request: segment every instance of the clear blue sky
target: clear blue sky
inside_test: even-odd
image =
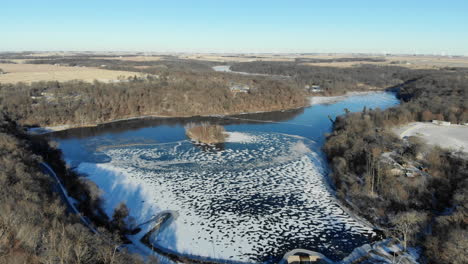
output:
[[[41,1],[1,0],[0,5],[0,51],[21,50],[87,50],[110,51],[151,51],[170,52],[175,51],[198,52],[370,52],[452,54],[468,55],[468,0],[393,0],[389,1],[371,0],[214,0],[183,1],[179,0],[152,1],[134,0],[129,1],[79,0]]]

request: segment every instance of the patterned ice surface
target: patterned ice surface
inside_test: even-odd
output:
[[[174,222],[159,233],[153,242],[163,247],[182,253],[231,260],[252,262],[267,261],[281,256],[289,250],[296,248],[306,248],[322,252],[332,258],[339,259],[366,241],[366,236],[372,234],[372,230],[351,217],[337,204],[324,178],[325,170],[314,143],[304,138],[276,133],[238,133],[230,133],[230,141],[219,149],[200,148],[188,141],[140,146],[108,148],[102,152],[111,158],[110,162],[101,164],[81,163],[78,170],[86,174],[103,189],[108,214],[121,201],[126,202],[137,222],[143,222],[162,210],[174,210],[179,214]]]

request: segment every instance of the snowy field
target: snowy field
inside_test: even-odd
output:
[[[187,141],[139,146],[107,148],[101,151],[110,158],[108,163],[81,163],[78,168],[79,172],[87,174],[103,191],[106,210],[110,216],[117,203],[126,202],[136,223],[142,223],[163,211],[170,210],[177,213],[177,217],[166,227],[153,237],[153,244],[181,253],[235,261],[254,262],[266,261],[271,256],[280,257],[289,250],[299,247],[309,248],[339,259],[356,247],[366,242],[365,237],[373,234],[372,230],[351,217],[341,209],[330,192],[324,179],[325,167],[314,150],[318,146],[305,138],[276,133],[249,133],[231,132],[227,143],[219,149],[206,150]]]
[[[443,126],[430,123],[422,122],[414,122],[407,125],[394,129],[394,132],[400,136],[401,138],[411,136],[416,136],[422,139],[429,144],[433,145],[437,145],[443,148],[450,149],[457,151],[462,150],[460,151],[468,152],[468,126],[462,125],[455,125]]]

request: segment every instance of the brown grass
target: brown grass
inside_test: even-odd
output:
[[[430,69],[448,67],[468,67],[468,57],[431,56],[427,56],[419,55],[415,56],[407,55],[392,55],[383,57],[387,60],[384,62],[372,62],[364,61],[342,62],[303,63],[303,65],[330,67],[355,67],[363,64],[388,65],[400,66],[415,69]],[[178,58],[185,59],[203,60],[221,62],[239,62],[262,61],[293,61],[297,58],[322,59],[353,58],[382,58],[383,56],[360,54],[315,54],[311,55],[289,54],[212,54],[190,54],[188,55],[180,55]]]
[[[385,62],[372,62],[364,61],[342,62],[335,62],[313,63],[303,63],[303,65],[317,66],[330,67],[340,67],[344,68],[351,67],[356,67],[364,64],[383,65],[389,65],[405,67],[413,69],[435,69],[447,67],[468,67],[468,57],[459,57],[437,56],[387,56]],[[344,57],[354,57],[352,56],[341,56]],[[334,57],[329,57],[330,59]]]
[[[268,54],[262,53],[256,54],[196,54],[180,55],[179,58],[186,59],[205,60],[209,61],[226,62],[238,62],[261,61],[293,61],[297,58],[324,59],[348,58],[353,57],[373,57],[371,56],[358,55],[348,54],[316,54],[312,55],[290,54]]]
[[[294,59],[293,57],[289,57],[269,55],[259,55],[258,54],[256,58],[252,58],[248,56],[238,55],[240,56],[230,55],[226,55],[224,56],[220,54],[214,54],[210,55],[202,54],[195,54],[191,55],[182,55],[178,58],[185,59],[202,60],[206,61],[223,62],[239,62],[262,61],[293,61]],[[254,56],[256,55],[251,55]]]
[[[72,67],[38,64],[0,64],[0,68],[7,73],[5,74],[0,74],[0,83],[12,83],[25,82],[27,83],[39,81],[61,81],[80,80],[90,82],[96,80],[104,82],[109,82],[123,78],[131,77],[136,75],[140,77],[141,73],[122,71],[116,71],[101,69],[86,67]]]

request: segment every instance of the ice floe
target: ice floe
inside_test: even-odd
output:
[[[250,262],[267,261],[271,256],[280,258],[285,252],[298,247],[307,248],[340,258],[356,247],[366,242],[366,236],[374,233],[371,229],[348,215],[338,204],[330,192],[324,177],[326,169],[316,152],[314,143],[303,138],[276,133],[245,133],[229,132],[229,139],[224,148],[210,151],[203,150],[188,141],[140,146],[120,146],[104,149],[103,153],[112,160],[107,163],[81,163],[77,170],[86,174],[102,189],[107,213],[111,215],[118,203],[125,202],[131,210],[131,214],[139,224],[166,210],[176,211],[179,215],[173,222],[154,236],[152,242],[159,246],[181,253],[230,260]]]
[[[253,143],[255,140],[255,136],[252,135],[247,133],[235,132],[226,132],[226,133],[228,136],[225,142],[229,142],[234,143],[234,142],[239,143]]]

